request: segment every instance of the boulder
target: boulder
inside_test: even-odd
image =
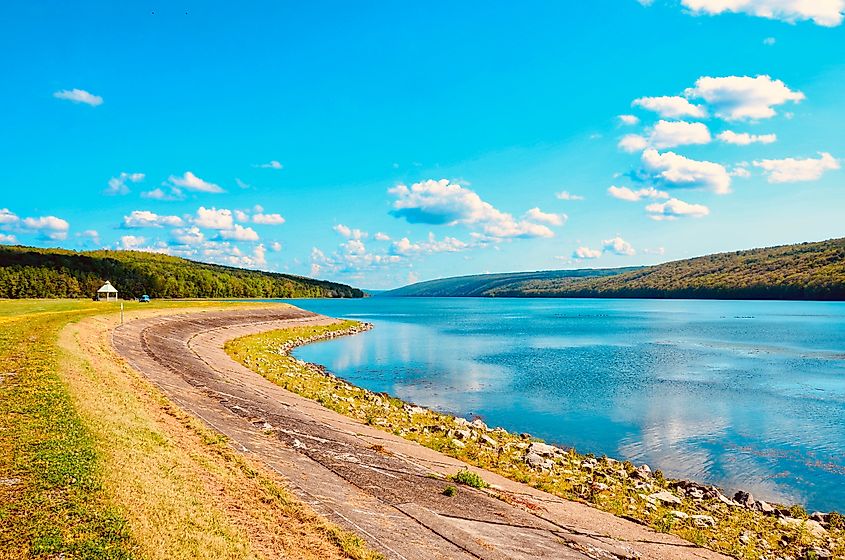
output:
[[[755,504],[755,500],[752,494],[748,492],[743,491],[739,491],[734,494],[733,500],[743,506],[748,508],[752,508]]]
[[[716,524],[715,520],[712,516],[706,515],[693,515],[689,517],[697,527],[703,528],[712,527]]]
[[[530,444],[528,449],[530,453],[535,453],[542,456],[547,457],[551,457],[557,454],[559,450],[555,447],[541,442],[534,442]]]
[[[681,499],[671,493],[667,491],[662,491],[651,494],[648,497],[650,500],[663,502],[665,504],[678,505],[682,503]]]
[[[542,468],[546,460],[540,455],[534,452],[530,452],[525,456],[525,460],[528,465],[533,468]]]

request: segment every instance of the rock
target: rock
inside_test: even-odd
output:
[[[420,415],[425,414],[427,413],[427,409],[417,406],[409,406],[405,409],[411,416],[416,415]]]
[[[633,476],[642,480],[648,480],[652,478],[652,472],[650,468],[646,463],[642,465],[633,471]]]
[[[594,492],[600,492],[605,491],[609,489],[609,486],[603,483],[595,482],[597,483],[593,483],[591,487]]]
[[[454,423],[459,426],[468,427],[470,424],[466,419],[459,417],[454,418]]]
[[[743,491],[739,491],[734,494],[733,500],[743,506],[748,508],[752,508],[754,506],[755,502],[753,495],[751,493]]]
[[[690,518],[696,526],[701,528],[712,527],[716,524],[715,520],[712,516],[706,515],[691,515]]]
[[[545,460],[542,456],[534,452],[530,452],[525,456],[525,460],[528,465],[533,468],[541,468],[544,466]]]
[[[672,516],[678,519],[687,519],[690,517],[687,513],[677,510],[673,510],[669,512]]]
[[[820,523],[812,519],[804,520],[789,517],[785,517],[778,519],[779,524],[789,527],[798,528],[804,527],[809,533],[816,538],[821,538],[827,535],[827,530],[824,529]]]
[[[463,448],[465,447],[465,443],[457,439],[453,439],[452,438],[451,443],[454,447]]]
[[[307,446],[299,440],[298,439],[294,439],[293,444],[293,448],[296,449],[307,449]]]
[[[532,442],[528,448],[530,453],[532,452],[545,457],[551,457],[557,454],[559,450],[555,447],[544,443],[538,442]]]
[[[682,503],[681,499],[671,493],[667,491],[661,491],[652,494],[648,496],[648,499],[662,502],[666,504],[678,505]]]
[[[20,479],[18,478],[3,478],[1,479],[0,480],[0,486],[14,486],[20,483]]]
[[[819,560],[825,560],[833,558],[831,551],[827,549],[819,547],[815,547],[811,550],[815,553],[815,558]]]
[[[458,439],[463,440],[467,440],[471,439],[473,434],[470,430],[456,430],[455,432]]]
[[[480,438],[481,441],[485,444],[491,447],[497,447],[498,445],[497,441],[485,434],[483,434]]]
[[[681,503],[681,499],[672,493],[665,490],[649,495],[649,499],[654,500],[661,502],[665,504],[670,504],[677,505]]]
[[[488,431],[488,427],[487,426],[484,422],[479,419],[476,419],[472,421],[470,425],[475,428],[482,431]]]
[[[829,515],[823,512],[815,511],[809,517],[809,519],[816,521],[820,523],[827,523],[829,520]]]
[[[774,514],[776,510],[772,505],[764,501],[758,501],[754,504],[754,508],[761,512],[768,515]]]
[[[723,495],[722,493],[717,491],[715,495],[715,499],[724,504],[730,507],[737,507],[740,505]]]

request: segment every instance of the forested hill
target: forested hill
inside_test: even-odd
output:
[[[266,272],[202,263],[166,255],[135,251],[101,251],[79,252],[18,246],[0,246],[0,298],[17,298],[92,297],[105,281],[109,280],[119,290],[121,298],[131,298],[146,294],[154,298],[275,298],[298,297],[364,297],[361,290],[342,284],[283,274]]]
[[[751,299],[845,300],[845,238],[825,241],[717,254],[635,269],[616,269],[599,271],[601,275],[589,274],[569,275],[546,272],[547,276],[527,277],[522,273],[498,275],[494,284],[487,285],[490,275],[463,277],[416,284],[385,293],[400,296],[449,296],[470,295],[492,297],[583,297]],[[477,289],[467,290],[466,286],[474,283]],[[459,289],[441,289],[451,286]]]
[[[515,287],[531,281],[542,282],[558,281],[568,278],[598,277],[619,274],[638,269],[636,268],[619,268],[615,269],[589,269],[546,271],[503,273],[475,275],[439,279],[417,283],[390,291],[384,292],[380,295],[412,297],[478,297],[488,296],[500,289],[511,290]]]

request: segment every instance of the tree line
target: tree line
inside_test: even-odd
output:
[[[0,250],[0,298],[72,298],[93,297],[107,279],[118,289],[122,298],[136,298],[144,294],[157,298],[229,298],[364,297],[363,291],[343,284],[284,274],[242,269],[197,262],[173,256],[135,251],[100,251],[78,252],[59,249],[46,249],[18,246],[2,246]]]

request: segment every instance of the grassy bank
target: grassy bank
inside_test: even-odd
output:
[[[191,558],[378,558],[356,537],[323,520],[286,491],[275,474],[234,452],[225,439],[175,408],[159,392],[110,351],[108,330],[116,324],[117,305],[78,301],[0,301],[0,558],[148,558],[152,559]],[[146,313],[186,307],[220,308],[220,303],[157,302],[151,305],[126,304],[128,317],[142,308]]]
[[[666,480],[660,472],[604,457],[595,457],[557,448],[498,428],[490,429],[480,421],[471,422],[411,405],[386,395],[373,393],[346,383],[312,364],[306,364],[287,355],[293,347],[312,341],[359,331],[362,326],[352,320],[326,326],[293,328],[244,337],[227,343],[226,350],[235,359],[283,387],[320,403],[330,409],[414,441],[478,467],[486,469],[565,498],[585,502],[605,511],[643,523],[659,531],[673,533],[694,543],[741,558],[756,559],[845,558],[845,525],[841,516],[834,514],[812,518],[799,506],[787,507],[746,499],[745,503],[725,496],[716,488],[680,481]]]

